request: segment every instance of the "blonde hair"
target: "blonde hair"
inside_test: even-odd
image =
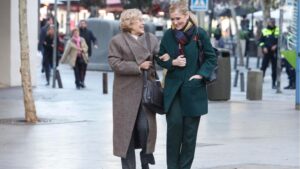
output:
[[[120,29],[124,32],[130,32],[131,30],[131,26],[134,20],[137,20],[142,18],[142,12],[140,10],[133,8],[135,9],[128,9],[122,12],[120,18]]]
[[[185,1],[176,1],[171,3],[169,9],[169,13],[179,12],[180,13],[184,15],[189,15],[190,20],[196,25],[198,24],[197,18],[195,14],[193,14],[190,10],[189,12],[188,5]]]

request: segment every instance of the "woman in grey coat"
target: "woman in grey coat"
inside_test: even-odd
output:
[[[143,88],[143,71],[148,71],[150,75],[148,78],[154,78],[154,70],[152,66],[153,55],[158,52],[158,40],[154,35],[144,32],[144,23],[142,17],[142,13],[137,9],[129,9],[122,12],[120,20],[121,33],[113,37],[110,43],[108,60],[111,67],[114,72],[113,97],[113,147],[114,155],[121,157],[122,167],[124,169],[136,169],[135,158],[135,148],[142,148],[140,155],[142,169],[148,169],[150,164],[155,164],[153,153],[155,148],[156,136],[156,118],[154,112],[150,112],[144,108],[141,104]]]

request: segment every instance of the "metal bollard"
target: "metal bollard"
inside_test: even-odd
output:
[[[241,92],[244,92],[245,91],[245,87],[244,74],[242,71],[240,74],[241,82],[240,80],[241,86]]]
[[[238,79],[239,74],[239,70],[236,70],[234,82],[234,87],[237,87]]]
[[[103,81],[103,94],[107,94],[108,92],[108,77],[106,72],[105,71],[102,75],[103,79],[102,83]]]
[[[260,63],[261,57],[259,56],[257,56],[257,63],[256,68],[259,69],[260,67]]]
[[[56,70],[56,76],[55,76],[58,83],[59,88],[63,88],[63,87],[60,74],[59,70]]]

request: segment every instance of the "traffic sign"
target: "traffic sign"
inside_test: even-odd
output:
[[[192,11],[207,11],[208,9],[209,0],[191,0],[191,4],[190,2],[191,6],[190,7]]]

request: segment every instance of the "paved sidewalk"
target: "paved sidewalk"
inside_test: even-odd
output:
[[[120,159],[112,155],[112,84],[113,74],[109,72],[109,94],[102,95],[102,73],[89,71],[86,80],[87,89],[76,90],[72,70],[65,66],[60,66],[64,89],[53,89],[45,85],[44,75],[39,73],[38,84],[34,89],[34,94],[38,115],[44,122],[32,125],[11,122],[24,117],[24,112],[21,88],[0,89],[0,169],[121,169]],[[209,102],[209,114],[201,118],[196,153],[192,169],[295,169],[300,168],[299,131],[299,111],[295,111],[295,90],[283,90],[283,94],[277,94],[271,89],[270,76],[266,75],[264,86],[263,101],[247,101],[245,92],[241,93],[238,88],[232,88],[231,100],[222,102]],[[164,116],[157,116],[158,124],[158,132],[156,149],[155,153],[156,163],[151,169],[166,169],[165,146],[166,125]],[[140,169],[139,162],[136,169]],[[282,80],[287,78],[283,75]]]

